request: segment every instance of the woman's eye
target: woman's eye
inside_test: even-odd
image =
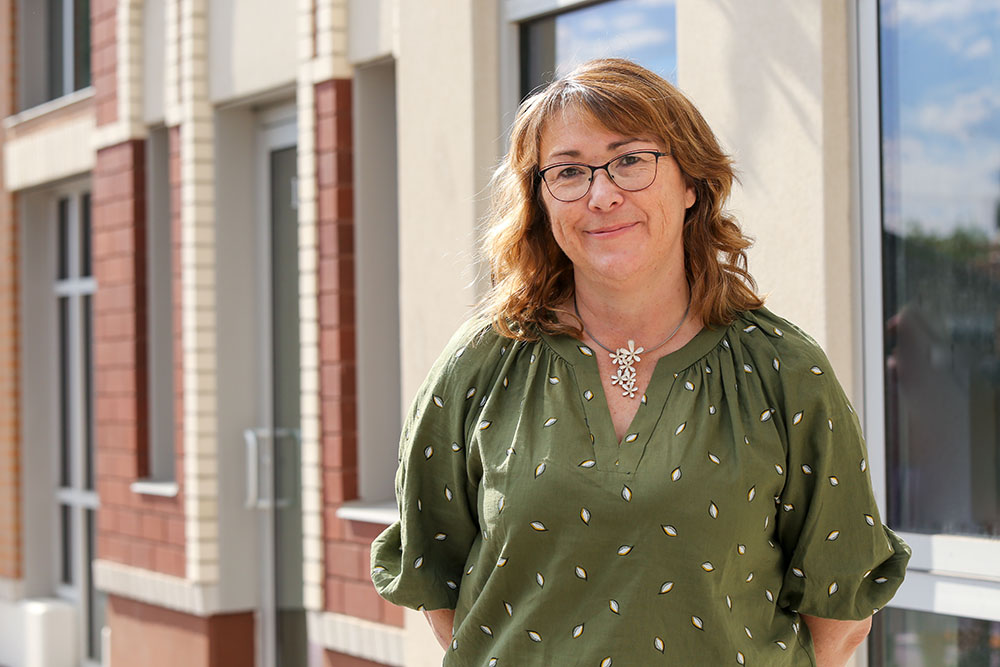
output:
[[[579,166],[571,165],[562,168],[557,171],[556,177],[560,180],[571,180],[581,178],[584,174],[584,170]]]
[[[619,162],[620,166],[624,167],[628,167],[637,165],[645,161],[646,156],[642,154],[630,154],[622,157]]]

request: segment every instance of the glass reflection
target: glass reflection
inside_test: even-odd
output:
[[[888,608],[875,615],[872,634],[875,641],[871,644],[874,648],[871,657],[873,667],[1000,667],[1000,623],[928,613]]]
[[[521,26],[521,68],[522,98],[537,87],[567,73],[576,65],[591,59],[615,56],[629,58],[659,74],[672,83],[676,83],[676,13],[675,0],[612,0],[525,23]]]
[[[898,530],[1000,536],[1000,122],[1000,44],[993,45],[1000,28],[1000,6],[996,3],[947,3],[922,0],[891,0],[880,2],[883,182],[883,283],[885,327],[887,455],[889,459],[888,499],[889,521]]]

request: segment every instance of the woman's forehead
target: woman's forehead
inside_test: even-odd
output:
[[[557,158],[575,159],[585,152],[612,152],[622,149],[627,149],[628,145],[641,142],[659,144],[653,131],[610,127],[588,111],[570,107],[558,110],[542,123],[539,131],[538,156],[541,161]]]

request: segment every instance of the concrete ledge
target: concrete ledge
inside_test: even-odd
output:
[[[383,501],[349,501],[340,506],[336,511],[336,516],[342,519],[388,526],[399,520],[399,511],[395,500],[387,500]]]
[[[403,629],[331,612],[307,612],[307,624],[309,641],[326,649],[397,667],[401,667],[405,664],[404,641],[405,633]]]
[[[71,117],[12,138],[4,144],[3,150],[5,186],[7,190],[15,191],[47,183],[92,170],[95,162],[93,139],[95,131],[95,117],[88,109],[84,114]]]
[[[199,584],[185,579],[104,560],[96,560],[93,564],[95,586],[104,592],[172,610],[199,616],[207,616],[233,610],[221,609],[218,586]]]
[[[16,667],[73,667],[80,664],[78,633],[80,629],[80,619],[76,606],[64,600],[51,598],[32,598],[14,602],[0,601],[0,664]]]
[[[14,602],[23,598],[25,589],[23,580],[0,578],[0,601],[7,601]]]

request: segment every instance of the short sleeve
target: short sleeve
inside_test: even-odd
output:
[[[396,497],[401,517],[374,540],[371,551],[372,580],[379,594],[392,603],[416,609],[454,609],[465,563],[479,529],[475,513],[476,485],[469,475],[466,441],[469,423],[479,402],[476,385],[481,383],[483,372],[483,350],[476,347],[477,338],[467,325],[452,339],[421,387],[404,422],[400,441],[399,464],[396,476]]]
[[[779,605],[805,614],[841,620],[860,620],[868,617],[889,601],[903,580],[910,553],[908,546],[882,524],[872,490],[867,453],[859,421],[822,351],[807,336],[781,363],[787,443],[786,484],[778,501],[778,536],[787,560]]]

